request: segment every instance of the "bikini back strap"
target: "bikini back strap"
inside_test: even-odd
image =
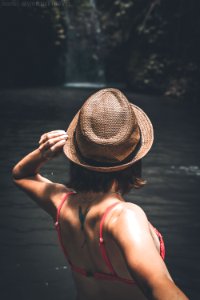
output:
[[[67,199],[69,195],[76,193],[74,192],[69,192],[65,194],[64,195],[62,199],[60,204],[57,209],[57,213],[55,225],[56,230],[58,234],[59,241],[62,249],[70,265],[72,265],[72,264],[68,256],[67,250],[65,249],[62,239],[61,235],[61,231],[59,221],[60,212],[62,207],[64,203]]]
[[[55,226],[56,224],[56,227],[59,222],[59,218],[61,209],[64,203],[67,199],[69,195],[74,194],[73,190],[72,192],[69,192],[65,194],[64,195],[57,209],[57,212]]]
[[[108,256],[107,255],[106,249],[104,244],[103,233],[103,227],[105,219],[107,215],[116,205],[120,203],[121,202],[115,202],[115,203],[109,206],[104,213],[101,219],[100,223],[100,227],[99,242],[100,250],[103,258],[105,262],[112,274],[117,275],[112,265]]]

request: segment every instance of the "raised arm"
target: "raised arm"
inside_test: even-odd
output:
[[[109,232],[119,247],[123,255],[129,271],[133,278],[138,284],[148,299],[153,300],[189,300],[175,284],[171,278],[166,266],[159,253],[153,241],[149,227],[149,223],[145,214],[141,208],[131,203],[125,203],[123,209],[118,213],[116,209],[116,215],[111,218],[108,223],[108,228]]]
[[[66,142],[67,136],[64,130],[57,130],[45,134],[41,136],[39,143],[39,147],[35,150],[26,156],[15,165],[12,172],[14,181],[16,185],[29,195],[35,202],[52,216],[55,221],[57,203],[63,193],[67,192],[67,188],[63,184],[54,183],[39,174],[41,167],[51,159],[55,157],[61,153],[63,145]]]

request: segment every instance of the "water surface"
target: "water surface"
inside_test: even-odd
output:
[[[53,300],[75,300],[75,290],[69,269],[57,241],[57,237],[51,219],[42,211],[24,194],[13,185],[11,178],[11,168],[21,157],[36,147],[41,134],[50,130],[67,128],[70,121],[87,96],[91,94],[92,90],[82,90],[58,88],[37,88],[33,89],[20,89],[4,90],[0,92],[1,106],[0,116],[1,132],[1,151],[0,155],[1,167],[0,238],[1,279],[0,284],[0,298],[6,300],[16,299],[27,300],[40,300],[44,299]],[[142,206],[151,221],[163,234],[165,240],[167,253],[166,262],[175,281],[188,295],[193,300],[198,300],[200,292],[200,261],[199,257],[200,249],[199,234],[200,230],[199,209],[200,173],[199,150],[200,141],[199,136],[199,119],[197,110],[187,104],[162,98],[139,95],[128,93],[131,100],[146,111],[152,120],[155,131],[155,143],[150,153],[143,161],[143,175],[148,180],[148,184],[143,190],[133,191],[127,196],[127,200],[135,202]],[[42,173],[52,180],[63,182],[67,181],[68,175],[68,162],[63,156],[51,162],[43,168]]]

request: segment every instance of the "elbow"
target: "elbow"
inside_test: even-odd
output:
[[[11,173],[12,175],[12,180],[14,184],[16,187],[21,188],[21,185],[23,181],[23,179],[22,181],[23,177],[21,173],[20,168],[18,165],[15,165],[12,169]]]
[[[17,183],[17,180],[21,179],[20,172],[18,165],[15,165],[12,169],[12,178],[14,183]]]
[[[13,181],[15,181],[16,177],[17,177],[17,173],[16,166],[13,167],[11,172]]]

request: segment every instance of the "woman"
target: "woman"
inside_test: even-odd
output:
[[[122,196],[132,188],[140,188],[146,183],[141,177],[141,160],[151,148],[153,141],[153,129],[150,120],[142,110],[129,102],[119,90],[110,88],[101,90],[90,96],[73,119],[67,131],[57,130],[42,135],[39,142],[39,147],[21,160],[13,169],[14,182],[44,209],[54,220],[62,248],[70,265],[77,288],[77,299],[82,300],[99,299],[110,300],[148,299],[165,300],[183,300],[188,299],[174,283],[163,260],[165,255],[164,243],[161,235],[149,222],[143,210],[133,203],[126,202]],[[70,181],[67,186],[50,181],[39,174],[40,167],[61,153],[63,149],[70,162]]]

